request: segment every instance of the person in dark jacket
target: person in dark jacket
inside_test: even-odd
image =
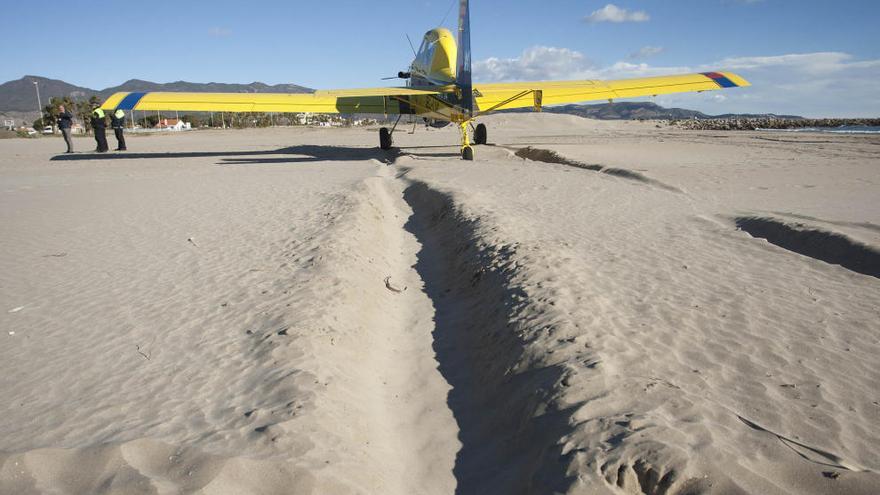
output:
[[[60,105],[59,107],[58,126],[62,134],[67,145],[67,149],[66,153],[74,153],[71,131],[73,116],[69,111],[67,111],[64,105]]]
[[[109,148],[106,139],[106,127],[105,114],[103,110],[96,106],[93,110],[91,119],[91,123],[97,145],[96,151],[100,153],[107,152]]]
[[[113,128],[118,144],[116,151],[127,151],[124,135],[125,112],[118,108],[111,116],[111,127]]]

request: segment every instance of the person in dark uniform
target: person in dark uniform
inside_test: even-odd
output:
[[[114,151],[126,151],[126,145],[124,137],[125,112],[118,108],[111,116],[111,127],[113,128],[118,145],[117,149]]]
[[[100,153],[107,152],[109,148],[107,143],[105,130],[106,130],[105,112],[97,106],[93,109],[91,123],[97,145],[96,151]]]
[[[66,153],[74,153],[71,132],[73,116],[69,111],[67,111],[64,105],[60,105],[59,107],[58,126],[62,134],[67,145],[67,149]]]

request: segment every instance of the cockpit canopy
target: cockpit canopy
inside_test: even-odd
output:
[[[435,83],[442,84],[454,83],[455,79],[457,56],[457,47],[455,39],[450,31],[444,28],[435,28],[426,33],[415,59],[411,65],[411,70],[414,75]]]

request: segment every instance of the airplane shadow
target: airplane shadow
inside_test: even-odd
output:
[[[416,157],[433,158],[458,157],[458,153],[421,152],[417,150],[425,148],[442,148],[438,146],[431,146],[384,150],[376,148],[310,145],[299,145],[272,150],[248,151],[228,151],[160,152],[86,153],[62,154],[51,157],[50,161],[124,160],[159,159],[219,158],[218,165],[276,164],[324,161],[361,161],[373,159],[388,164],[394,163],[399,157],[408,155]]]
[[[397,160],[401,155],[400,149],[394,148],[387,150],[382,150],[378,148],[367,148],[336,146],[306,145],[299,145],[280,149],[269,153],[249,155],[237,155],[221,158],[217,165],[277,164],[322,161],[356,161],[375,160],[390,164]]]
[[[222,164],[251,163],[290,163],[320,161],[347,161],[377,159],[381,161],[394,160],[399,156],[400,152],[396,149],[386,151],[375,148],[364,148],[333,146],[302,145],[282,148],[276,150],[230,151],[158,152],[92,153],[63,154],[52,157],[52,161],[116,160],[164,159],[219,158]]]

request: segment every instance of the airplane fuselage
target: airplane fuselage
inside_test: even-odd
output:
[[[456,85],[457,43],[453,34],[447,28],[435,28],[426,33],[415,58],[410,65],[408,87],[424,89],[446,88]],[[430,124],[465,121],[465,116],[455,108],[461,103],[463,97],[472,96],[460,94],[456,92],[448,92],[443,94],[424,96],[411,96],[399,100],[400,114],[413,114],[421,116]]]

